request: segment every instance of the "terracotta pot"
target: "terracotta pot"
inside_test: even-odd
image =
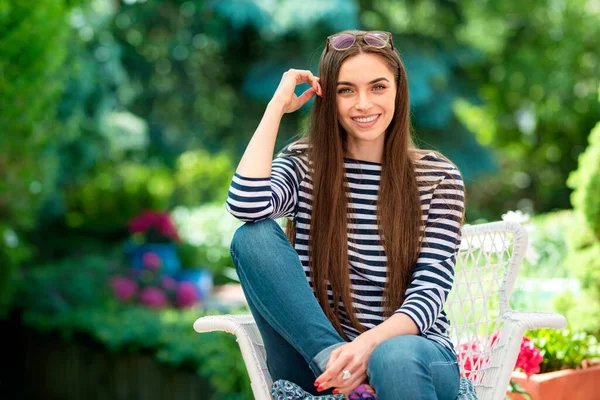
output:
[[[533,375],[528,378],[524,373],[514,372],[511,380],[517,383],[532,396],[532,400],[595,400],[600,399],[600,390],[598,387],[600,380],[600,365],[596,365],[591,367],[577,370],[569,369]],[[526,400],[526,397],[516,393],[508,393],[509,397],[514,400]]]

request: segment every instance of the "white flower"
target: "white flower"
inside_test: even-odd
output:
[[[520,210],[515,210],[517,211],[509,211],[505,214],[502,215],[502,220],[508,222],[515,222],[521,224],[526,224],[531,218],[530,214],[525,213]]]

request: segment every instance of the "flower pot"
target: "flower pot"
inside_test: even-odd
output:
[[[600,365],[596,365],[591,367],[582,369],[569,369],[533,375],[528,378],[524,373],[517,372],[513,372],[511,380],[517,383],[532,396],[532,400],[594,400],[599,398],[598,390],[597,386],[600,381]],[[514,400],[526,400],[526,397],[516,393],[508,393],[509,397]]]
[[[161,274],[164,274],[172,276],[178,273],[181,267],[180,261],[175,244],[171,243],[148,243],[140,245],[133,245],[125,251],[128,252],[129,264],[133,270],[140,270],[144,268],[144,254],[149,253],[154,253],[159,256],[162,262]]]

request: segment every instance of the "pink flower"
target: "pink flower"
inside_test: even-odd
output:
[[[529,376],[540,371],[540,364],[543,360],[540,349],[536,348],[531,339],[523,337],[521,344],[520,350],[514,370],[520,368]],[[462,344],[457,354],[459,362],[463,364],[463,370],[462,377],[472,378],[473,372],[471,371],[478,370],[483,365],[486,360],[480,358],[479,354],[480,350],[480,344],[476,342],[469,344]],[[490,337],[490,346],[493,348],[499,338],[499,333],[497,332]]]
[[[163,289],[168,290],[175,290],[177,287],[177,281],[173,278],[169,276],[163,276],[160,281],[160,285]]]
[[[177,303],[179,307],[184,308],[189,307],[195,304],[199,299],[197,289],[193,283],[189,282],[182,282],[177,286],[176,293],[176,297]]]
[[[471,343],[467,343],[460,345],[460,349],[457,355],[459,362],[463,364],[463,372],[461,373],[461,377],[471,378],[472,372],[473,370],[477,370],[480,366],[481,362],[480,364],[478,353],[479,349],[478,343],[475,342]]]
[[[155,287],[148,287],[141,290],[140,295],[140,302],[148,307],[158,309],[162,308],[167,305],[168,301],[167,297],[164,292],[160,289]]]
[[[540,349],[535,346],[532,340],[526,337],[523,337],[520,350],[515,367],[515,369],[520,368],[528,376],[535,374],[540,372],[540,365],[543,360]]]
[[[162,261],[159,255],[153,252],[147,252],[143,254],[142,259],[143,266],[153,271],[158,271],[162,265]]]
[[[117,298],[121,301],[127,301],[133,298],[137,292],[138,286],[135,281],[123,276],[114,276],[111,280],[110,284]]]

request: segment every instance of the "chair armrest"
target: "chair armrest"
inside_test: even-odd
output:
[[[237,335],[240,329],[248,330],[249,329],[253,330],[256,329],[256,324],[251,314],[241,314],[231,315],[208,316],[198,318],[193,325],[195,331],[199,333],[218,331],[224,331],[232,334]]]
[[[500,331],[501,341],[504,345],[497,346],[498,353],[493,355],[502,361],[499,365],[494,362],[494,368],[490,369],[489,375],[484,378],[486,381],[483,386],[492,389],[492,393],[487,398],[498,400],[505,398],[505,393],[511,378],[512,373],[520,351],[521,342],[525,332],[529,330],[543,328],[551,328],[560,329],[567,326],[567,320],[563,315],[556,313],[534,312],[521,312],[510,310],[506,310],[501,317],[505,321]]]
[[[194,330],[199,333],[222,331],[234,334],[241,351],[242,355],[250,380],[255,400],[271,400],[270,388],[273,382],[267,368],[265,355],[264,346],[260,333],[251,314],[239,314],[235,315],[206,316],[197,319],[193,325]]]
[[[561,329],[567,327],[567,319],[562,315],[557,313],[545,312],[520,312],[511,310],[503,314],[503,316],[506,320],[523,327],[524,331],[543,328],[548,328]]]

